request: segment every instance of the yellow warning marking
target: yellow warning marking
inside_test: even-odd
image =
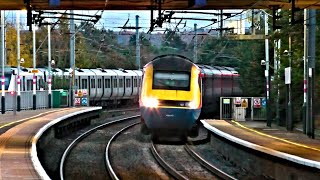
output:
[[[18,123],[24,121],[38,117],[44,114],[53,113],[51,112],[61,111],[59,110],[51,110],[53,111],[49,111],[47,112],[41,113],[37,115],[30,117],[19,120],[4,124],[5,125],[0,126],[0,130],[1,129],[8,126]]]
[[[234,123],[242,128],[243,128],[256,133],[260,135],[275,139],[281,141],[291,144],[301,147],[313,150],[318,151],[320,152],[320,149],[319,149],[305,145],[298,143],[297,143],[290,141],[280,138],[266,134],[255,130],[247,127],[233,120],[231,121]]]

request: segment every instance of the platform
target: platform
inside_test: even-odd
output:
[[[274,125],[271,127],[266,127],[266,122],[260,121],[245,121],[241,122],[220,120],[201,120],[201,121],[207,129],[220,136],[243,146],[269,154],[273,156],[279,157],[302,165],[316,168],[320,170],[320,137],[316,136],[314,140],[308,137],[300,131],[296,130],[291,132],[282,127]]]
[[[99,109],[99,107],[83,107],[79,108],[50,109],[21,111],[14,115],[13,112],[6,112],[6,114],[0,114],[0,179],[48,179],[48,178],[41,165],[38,159],[36,149],[36,143],[40,132],[44,131],[55,123],[59,122],[69,117],[88,112],[94,111]]]

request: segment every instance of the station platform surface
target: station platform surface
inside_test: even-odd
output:
[[[0,179],[50,179],[44,171],[38,159],[36,149],[36,143],[39,138],[39,132],[43,133],[43,128],[48,128],[55,123],[72,116],[91,111],[98,110],[100,107],[81,107],[77,108],[44,109],[36,110],[31,110],[21,111],[14,115],[13,112],[7,112],[4,114],[0,114]]]
[[[15,115],[13,111],[8,111],[3,114],[0,114],[0,126],[11,122],[22,120],[26,119],[26,120],[33,117],[34,116],[43,114],[48,112],[58,110],[56,109],[38,109],[36,110],[27,110],[17,111]]]
[[[300,164],[307,166],[314,167],[320,170],[320,138],[319,134],[315,134],[315,139],[311,139],[301,131],[296,129],[292,131],[287,131],[285,127],[278,126],[274,124],[268,128],[265,121],[242,121],[208,120],[201,120],[201,121],[207,129],[218,135],[223,137],[238,144],[275,156]]]

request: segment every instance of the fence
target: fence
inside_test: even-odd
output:
[[[266,102],[264,97],[221,97],[220,100],[220,119],[230,120],[233,119],[238,121],[253,120],[266,120]]]
[[[20,103],[21,110],[25,110],[32,109],[33,107],[33,96],[32,91],[22,91],[20,96],[21,100],[21,105]],[[48,91],[36,91],[36,108],[39,109],[48,108]],[[5,95],[5,111],[13,111],[14,109],[14,104],[15,96],[10,93],[11,92],[6,92]],[[68,97],[67,97],[62,98],[61,96],[61,100],[62,102],[60,107],[68,106]],[[51,108],[52,106],[53,98],[55,97],[51,96]],[[1,108],[1,102],[0,104],[0,110]]]

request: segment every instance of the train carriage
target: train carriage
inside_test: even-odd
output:
[[[140,70],[106,69],[99,68],[97,69],[82,69],[76,68],[74,72],[74,86],[78,89],[87,89],[90,100],[90,105],[102,105],[100,106],[116,105],[121,103],[136,102],[138,101],[142,72]],[[48,78],[49,72],[47,68],[37,68],[37,71],[33,71],[33,68],[27,68],[21,67],[20,70],[20,91],[33,91],[33,73],[36,72],[36,90],[48,90]],[[72,70],[68,68],[63,69],[53,68],[51,69],[52,77],[52,88],[69,89],[70,79],[73,75]],[[14,88],[15,80],[17,71],[17,67],[5,67],[5,92],[13,92]]]

